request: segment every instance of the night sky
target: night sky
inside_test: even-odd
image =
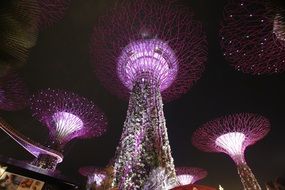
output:
[[[197,19],[203,23],[207,35],[209,52],[205,70],[200,80],[183,96],[177,100],[164,105],[165,117],[166,117],[170,142],[176,166],[192,166],[204,168],[208,171],[208,177],[197,183],[218,187],[219,183],[227,190],[240,190],[242,186],[234,163],[227,155],[220,153],[205,153],[198,150],[191,145],[191,134],[198,127],[204,123],[217,117],[232,113],[245,112],[252,112],[264,115],[271,121],[272,129],[265,139],[248,148],[246,152],[246,159],[263,188],[265,182],[274,179],[278,176],[285,175],[285,140],[284,136],[285,116],[285,92],[284,88],[285,73],[271,76],[252,76],[235,71],[225,60],[219,44],[219,37],[218,32],[226,0],[186,0],[180,2],[185,6],[191,7],[195,14]],[[96,24],[97,19],[108,11],[114,4],[115,0],[73,0],[63,20],[59,22],[54,26],[43,31],[39,34],[38,43],[32,50],[27,64],[21,72],[31,92],[41,89],[49,88],[58,88],[73,91],[92,100],[103,109],[108,118],[109,124],[107,133],[97,139],[81,140],[75,140],[67,145],[65,151],[65,160],[59,167],[63,174],[72,178],[78,178],[82,183],[85,179],[77,173],[79,167],[88,165],[105,166],[112,157],[119,140],[127,109],[127,102],[123,101],[112,95],[100,84],[93,71],[90,60],[89,45],[92,29]],[[31,112],[27,109],[19,112],[1,112],[2,116],[17,130],[34,140],[44,144],[47,140],[48,130],[31,116]],[[20,160],[30,160],[34,158],[4,133],[0,130],[0,154]]]

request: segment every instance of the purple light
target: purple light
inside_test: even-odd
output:
[[[176,170],[177,178],[179,185],[184,185],[193,184],[198,181],[206,177],[207,175],[207,171],[201,168],[193,167],[177,167]]]
[[[191,175],[183,174],[181,175],[177,175],[177,179],[180,185],[186,185],[194,183],[192,182],[193,180],[193,176]]]
[[[70,113],[66,112],[56,112],[52,117],[55,123],[56,129],[56,130],[59,134],[63,134],[68,135],[75,132],[80,130],[82,129],[84,125],[81,119],[78,117]]]
[[[215,119],[215,120],[207,122],[195,131],[192,137],[192,144],[199,149],[203,151],[210,152],[223,152],[229,155],[234,161],[237,166],[238,172],[240,176],[244,189],[262,190],[251,170],[247,164],[244,157],[244,152],[247,146],[251,145],[266,136],[270,129],[270,122],[264,117],[256,114],[248,113],[239,113]]]
[[[243,133],[237,132],[229,132],[231,133],[227,133],[220,136],[216,139],[215,144],[220,147],[226,150],[229,155],[234,156],[239,156],[243,155],[243,148],[242,148],[244,140],[245,140],[245,136]]]
[[[270,129],[270,122],[265,117],[250,113],[239,113],[215,119],[206,123],[200,128],[195,131],[192,137],[192,142],[194,146],[204,151],[209,152],[223,152],[230,155],[236,163],[240,163],[244,161],[243,154],[246,147],[253,144],[264,137],[268,133]],[[243,157],[234,157],[237,155],[241,155]]]
[[[155,81],[159,86],[161,91],[162,91],[169,87],[175,79],[176,75],[178,71],[178,66],[177,59],[174,53],[167,43],[157,39],[151,39],[147,40],[141,40],[133,42],[126,46],[123,50],[121,55],[118,60],[118,65],[117,72],[120,79],[125,86],[131,91],[134,84],[137,80],[146,78],[146,79]]]
[[[163,110],[162,97],[169,102],[187,92],[194,83],[200,78],[203,71],[207,55],[206,41],[205,34],[200,24],[194,20],[191,10],[181,8],[171,1],[134,0],[136,1],[120,1],[115,8],[104,17],[100,19],[93,32],[91,44],[92,61],[94,62],[96,74],[106,88],[123,99],[129,98],[129,105],[120,142],[117,148],[114,164],[114,178],[111,185],[120,189],[128,189],[137,190],[145,188],[143,184],[153,186],[152,181],[159,177],[155,175],[161,167],[163,172],[161,183],[172,183],[170,184],[155,184],[164,187],[173,185],[176,181],[175,169],[168,137]]]
[[[280,73],[285,70],[285,34],[284,21],[280,13],[280,10],[276,9],[270,1],[250,0],[246,1],[229,1],[224,10],[224,18],[222,23],[220,32],[221,38],[221,46],[224,52],[225,57],[236,70],[255,75]]]
[[[106,16],[99,20],[99,23],[95,26],[91,41],[91,54],[97,76],[104,86],[112,92],[120,97],[125,99],[129,97],[135,79],[144,75],[151,75],[147,77],[156,80],[162,93],[163,99],[169,101],[177,98],[188,91],[201,76],[207,57],[207,46],[205,34],[200,24],[194,20],[191,10],[180,8],[174,9],[175,3],[171,1],[160,1],[140,0],[130,2],[126,1],[121,2]],[[145,73],[146,70],[151,73]]]
[[[106,131],[107,122],[103,114],[98,107],[94,105],[94,103],[90,101],[85,98],[81,97],[74,93],[58,90],[47,89],[38,92],[31,97],[31,108],[34,117],[35,117],[45,125],[49,128],[50,132],[51,144],[55,143],[55,149],[61,149],[57,151],[61,151],[63,149],[64,145],[74,138],[88,138],[95,137],[99,136]]]
[[[4,77],[0,77],[0,109],[2,110],[9,111],[13,111],[22,109],[26,107],[27,105],[28,95],[26,85],[18,75],[14,73],[10,73]]]

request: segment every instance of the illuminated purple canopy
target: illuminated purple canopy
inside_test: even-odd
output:
[[[95,137],[99,136],[106,131],[107,121],[103,114],[97,106],[95,106],[93,102],[83,97],[81,97],[74,93],[61,90],[46,89],[48,90],[42,90],[35,94],[31,98],[31,109],[33,113],[33,116],[43,123],[44,125],[48,127],[50,131],[51,139],[57,141],[62,146],[74,138],[88,138]]]
[[[64,17],[66,10],[70,2],[70,0],[38,0],[38,3],[40,11],[40,16],[39,27],[41,28],[45,28],[50,26],[54,24]]]
[[[153,39],[149,40],[139,40],[131,43],[126,47],[122,51],[122,53],[118,60],[117,71],[119,77],[123,84],[130,90],[132,90],[134,82],[142,78],[150,79],[155,83],[159,83],[160,90],[162,91],[168,88],[172,83],[175,79],[178,71],[178,66],[177,59],[174,53],[167,43],[157,39]]]
[[[253,144],[264,137],[269,132],[270,128],[270,123],[268,119],[262,116],[256,114],[250,113],[238,113],[218,118],[212,121],[207,122],[195,131],[192,137],[192,144],[199,149],[203,151],[210,152],[223,152],[231,156],[236,163],[240,163],[244,162],[244,152],[246,147]]]
[[[28,95],[26,85],[18,75],[14,73],[10,73],[3,77],[0,77],[0,109],[3,110],[10,111],[19,110],[25,108],[27,105]]]
[[[200,24],[194,20],[191,11],[185,10],[182,6],[175,10],[173,1],[161,1],[142,0],[138,1],[125,1],[121,2],[105,17],[101,19],[94,29],[91,41],[91,48],[92,60],[95,66],[95,72],[103,84],[107,88],[113,93],[124,98],[128,97],[131,90],[136,80],[145,79],[158,84],[164,99],[168,100],[172,100],[187,92],[194,82],[200,78],[203,71],[207,56],[206,39],[205,34]]]
[[[272,4],[268,1],[254,0],[237,0],[235,1],[231,1],[226,5],[224,13],[224,20],[220,31],[221,39],[221,46],[224,52],[226,58],[234,68],[243,72],[256,75],[263,74],[270,74],[283,72],[285,69],[285,26],[284,19],[280,13],[280,10],[274,8]]]
[[[207,171],[201,168],[193,167],[176,167],[176,171],[177,179],[179,184],[182,185],[194,184],[195,182],[200,180],[206,177],[207,175]]]
[[[100,186],[102,182],[105,178],[106,177],[106,173],[104,169],[102,168],[100,168],[92,166],[85,166],[87,167],[82,167],[79,169],[79,173],[84,176],[87,177],[88,177],[88,183],[90,184],[96,182],[97,187],[98,185]]]

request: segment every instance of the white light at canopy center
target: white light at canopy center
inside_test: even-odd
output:
[[[220,147],[227,151],[228,153],[229,154],[234,156],[238,155],[242,155],[243,154],[242,149],[243,143],[245,139],[245,135],[243,133],[237,132],[229,132],[231,133],[227,133],[220,136],[216,139],[215,144]]]
[[[55,122],[56,128],[57,133],[61,135],[59,136],[66,136],[70,134],[83,128],[83,123],[81,119],[77,116],[71,113],[66,112],[62,111],[63,112],[58,112],[53,115],[53,121]]]
[[[179,184],[184,185],[192,184],[193,182],[192,183],[193,179],[193,176],[192,175],[182,174],[183,175],[179,175],[178,174],[177,179],[179,183]]]

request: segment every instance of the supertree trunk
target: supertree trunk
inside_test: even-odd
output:
[[[244,189],[245,190],[261,190],[261,188],[257,180],[249,167],[246,163],[242,163],[237,166],[238,172],[242,182]]]
[[[118,186],[120,190],[131,190],[142,189],[151,172],[159,167],[164,168],[168,179],[164,179],[167,181],[172,180],[175,184],[176,178],[175,169],[169,143],[163,110],[163,105],[161,95],[157,83],[141,78],[135,82],[130,98],[127,116],[125,121],[120,143],[117,149],[114,168],[115,176],[113,184],[114,186]]]

